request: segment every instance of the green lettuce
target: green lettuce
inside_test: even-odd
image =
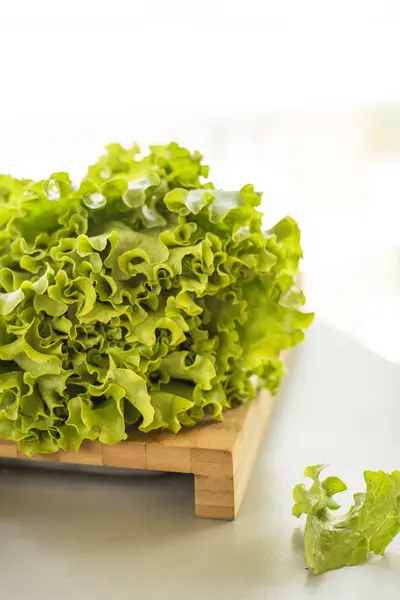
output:
[[[331,476],[321,481],[319,475],[326,465],[317,465],[306,468],[304,475],[312,479],[313,483],[308,491],[302,483],[295,487],[293,493],[294,502],[293,513],[296,517],[307,515],[304,539],[305,557],[308,568],[315,574],[320,574],[328,570],[365,563],[371,553],[382,555],[387,547],[400,531],[400,471],[395,471],[390,474],[380,471],[365,471],[366,492],[354,494],[354,503],[346,514],[334,514],[341,507],[334,498],[335,494],[345,491],[348,487],[337,477]]]
[[[8,175],[0,176],[0,437],[17,442],[22,453],[51,453],[63,448],[77,451],[85,438],[112,445],[127,438],[129,427],[148,432],[162,428],[175,432],[204,420],[221,420],[223,411],[253,398],[258,384],[276,393],[283,374],[281,352],[301,342],[313,316],[300,310],[305,298],[294,286],[301,253],[299,227],[289,216],[269,230],[263,232],[260,196],[250,184],[235,192],[219,191],[207,180],[208,167],[202,164],[202,155],[173,144],[151,147],[148,155],[140,158],[138,146],[127,149],[112,143],[98,162],[89,167],[86,177],[75,187],[66,172],[56,172],[45,181],[17,180]]]

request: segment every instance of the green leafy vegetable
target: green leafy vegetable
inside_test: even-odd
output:
[[[222,411],[251,399],[255,394],[254,379],[275,393],[283,373],[280,352],[300,342],[313,316],[299,311],[305,297],[295,290],[294,281],[301,255],[299,226],[289,216],[265,233],[261,229],[260,197],[249,184],[234,193],[215,190],[200,156],[172,143],[167,146],[152,146],[148,155],[140,159],[138,146],[127,149],[112,143],[77,188],[66,173],[56,172],[46,181],[20,180],[0,175],[0,437],[17,441],[23,453],[48,452],[71,448],[77,451],[85,438],[111,444],[126,439],[128,426],[147,432],[160,428],[178,432],[182,426],[191,426],[203,419],[222,419]]]
[[[371,552],[378,555],[383,554],[386,548],[400,531],[400,471],[395,471],[390,474],[380,471],[365,471],[366,492],[354,494],[354,504],[345,515],[337,515],[333,512],[341,508],[333,496],[347,489],[346,485],[338,477],[328,477],[320,482],[319,475],[326,465],[316,465],[305,470],[304,475],[312,479],[313,483],[307,491],[302,483],[295,487],[293,493],[294,502],[293,513],[297,518],[306,513],[307,517],[304,539],[305,555],[308,568],[315,574],[320,574],[328,570],[360,564],[366,561]]]

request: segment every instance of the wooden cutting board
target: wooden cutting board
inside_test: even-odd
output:
[[[0,440],[0,457],[5,458],[66,463],[181,473],[189,473],[195,475],[195,510],[197,516],[206,518],[232,520],[236,517],[245,492],[273,405],[273,399],[269,393],[262,391],[255,400],[247,404],[225,412],[223,422],[204,424],[183,431],[178,434],[165,433],[143,434],[136,432],[130,435],[129,440],[110,446],[95,442],[86,441],[77,454],[72,451],[60,451],[53,455],[35,454],[30,459],[20,452],[14,442]]]

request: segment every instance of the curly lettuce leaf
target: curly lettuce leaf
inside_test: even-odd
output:
[[[400,471],[395,471],[390,474],[383,471],[365,471],[366,492],[354,494],[354,504],[345,515],[334,514],[341,507],[334,498],[336,494],[346,490],[346,486],[339,478],[332,476],[320,481],[320,474],[326,465],[317,465],[306,468],[304,475],[312,479],[313,483],[308,490],[302,483],[294,487],[293,496],[295,502],[292,513],[296,516],[307,515],[304,538],[305,556],[308,568],[317,575],[329,570],[364,563],[371,553],[382,555],[387,547],[400,531]]]

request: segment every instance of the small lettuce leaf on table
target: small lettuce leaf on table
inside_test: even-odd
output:
[[[294,516],[299,517],[304,514],[307,516],[304,537],[305,560],[308,568],[317,575],[329,570],[361,564],[367,561],[370,554],[382,555],[387,547],[400,531],[400,471],[394,471],[390,474],[383,471],[364,471],[366,492],[354,494],[354,503],[347,513],[336,515],[340,506],[333,497],[348,488],[339,477],[331,476],[321,480],[320,475],[326,465],[317,465],[306,468],[304,475],[314,481],[308,490],[303,484],[297,485],[293,491],[294,504],[292,512]]]

